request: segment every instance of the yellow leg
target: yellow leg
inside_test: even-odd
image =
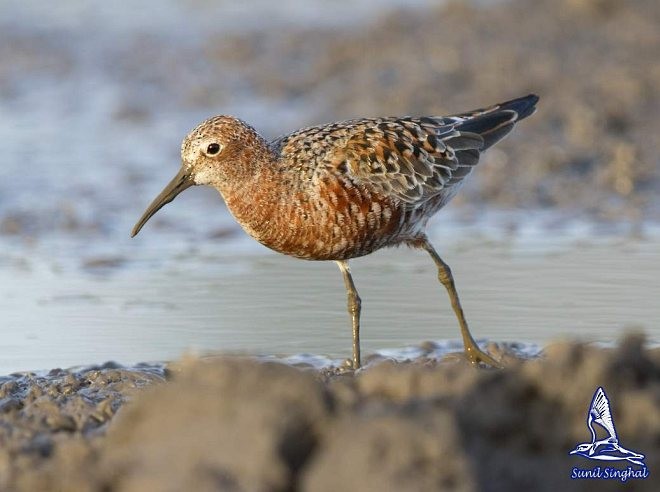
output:
[[[415,243],[427,251],[435,263],[438,269],[438,278],[448,292],[452,307],[459,323],[462,337],[466,354],[471,363],[476,364],[480,361],[494,367],[502,367],[502,364],[480,349],[470,333],[461,305],[450,268],[441,258],[428,240],[425,237],[422,241]]]
[[[348,262],[344,260],[335,261],[342,272],[348,298],[348,311],[351,317],[352,323],[353,345],[353,352],[352,361],[353,369],[357,369],[361,367],[360,344],[360,338],[359,334],[360,322],[361,300],[355,287],[349,268]]]

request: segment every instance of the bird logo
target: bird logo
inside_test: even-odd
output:
[[[614,423],[610,406],[610,402],[603,388],[599,386],[593,396],[587,416],[587,426],[591,433],[591,442],[583,443],[578,444],[569,454],[572,455],[578,455],[588,459],[606,461],[627,461],[635,465],[644,466],[644,455],[627,449],[620,445]],[[603,439],[599,439],[593,424],[597,424],[607,432],[608,436]]]

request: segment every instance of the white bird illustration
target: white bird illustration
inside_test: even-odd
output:
[[[590,459],[608,461],[621,461],[626,460],[634,464],[645,466],[642,461],[645,457],[644,455],[627,449],[620,445],[614,424],[609,400],[602,387],[598,387],[593,397],[587,416],[587,425],[592,435],[592,439],[591,443],[583,443],[579,444],[568,454],[576,454]],[[607,431],[608,437],[598,440],[596,430],[593,425],[595,423]]]

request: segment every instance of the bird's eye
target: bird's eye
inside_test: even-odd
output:
[[[217,143],[213,143],[209,144],[205,152],[209,155],[214,155],[218,154],[221,148],[219,144]]]

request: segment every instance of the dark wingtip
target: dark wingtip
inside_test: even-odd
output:
[[[517,122],[531,115],[535,112],[535,106],[540,98],[535,94],[529,94],[529,95],[500,103],[484,110],[475,111],[472,116],[456,126],[456,129],[462,132],[471,132],[481,135],[484,141],[484,146],[479,150],[484,151],[496,143],[509,133]]]
[[[538,95],[531,93],[531,94],[502,103],[500,105],[499,109],[504,110],[509,109],[515,111],[518,115],[518,120],[521,120],[533,114],[536,109],[536,105],[540,99]]]

